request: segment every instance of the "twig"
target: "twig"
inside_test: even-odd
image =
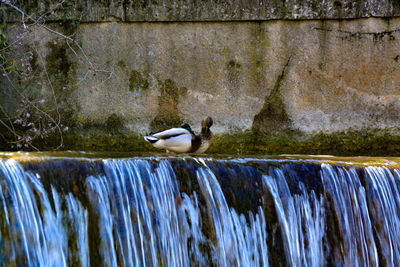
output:
[[[54,103],[55,105],[58,118],[58,123],[56,124],[59,124],[61,120],[61,116],[59,112],[58,104],[55,93],[54,88],[52,84],[49,76],[47,70],[46,66],[42,57],[34,41],[32,39],[32,43],[35,49],[35,50],[41,61],[43,68],[45,74],[50,87],[52,91],[52,94],[54,99]]]
[[[37,107],[34,103],[27,98],[16,88],[15,87],[13,83],[7,74],[7,73],[4,67],[1,67],[3,71],[4,75],[11,85],[14,90],[29,104],[40,113],[47,117],[50,121],[54,123],[58,130],[60,135],[60,143],[58,147],[54,150],[57,150],[63,146],[63,140],[62,131],[59,125],[58,124],[51,115]]]
[[[113,71],[97,69],[78,42],[69,36],[63,34],[45,25],[45,22],[41,22],[44,16],[48,14],[50,11],[45,13],[36,19],[31,15],[26,14],[23,10],[13,4],[8,0],[0,0],[0,3],[10,7],[14,10],[21,14],[22,20],[23,32],[19,35],[17,40],[1,49],[0,52],[5,50],[17,44],[26,38],[28,32],[32,32],[31,27],[36,26],[42,28],[55,35],[64,39],[66,42],[69,48],[79,61],[87,65],[87,70],[83,78],[84,81],[90,72],[108,74],[105,80],[101,81],[102,84],[111,79],[114,73]],[[48,111],[53,112],[53,110],[47,109],[45,111],[40,108],[32,101],[27,98],[20,90],[15,87],[14,83],[9,76],[5,64],[1,64],[0,67],[3,71],[4,75],[10,84],[12,88],[26,103],[39,113],[38,126],[40,132],[44,131],[46,135],[49,130],[48,127],[41,124],[46,120],[42,120],[41,114],[49,120],[45,123],[51,122],[52,125],[49,131],[54,132],[56,128],[60,136],[60,143],[56,150],[63,146],[63,137],[60,112],[55,91],[44,61],[37,45],[32,37],[32,43],[36,53],[41,62],[41,64],[49,86],[51,90],[54,103],[54,109],[58,116],[57,121],[48,113]],[[26,135],[17,141],[19,144],[24,141],[26,146],[27,144],[34,149],[39,150],[30,142],[40,135],[35,133],[33,137]],[[0,123],[13,133],[16,138],[20,138],[14,127],[13,122],[8,118],[10,125],[7,125],[6,121],[0,120]],[[54,9],[58,8],[65,1],[61,1]],[[27,112],[26,108],[24,113],[20,113],[20,117]],[[26,23],[29,21],[33,22],[30,24]],[[6,114],[3,109],[3,113]]]
[[[2,3],[7,5],[14,9],[22,15],[22,20],[25,17],[34,22],[34,24],[45,29],[50,32],[63,38],[75,44],[81,52],[87,63],[89,65],[94,69],[96,69],[93,64],[89,59],[82,47],[79,45],[77,41],[67,36],[48,27],[43,24],[40,24],[38,20],[27,14],[16,6],[5,0],[0,0]],[[23,23],[25,25],[24,20]]]

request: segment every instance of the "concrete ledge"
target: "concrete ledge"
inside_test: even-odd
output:
[[[275,0],[255,0],[251,1],[245,0],[226,1],[204,0],[178,0],[174,1],[158,0],[153,1],[145,0],[129,1],[125,0],[105,1],[78,1],[70,0],[61,2],[56,0],[38,1],[27,0],[14,3],[28,14],[38,17],[47,13],[46,21],[75,20],[82,22],[104,22],[108,21],[139,22],[216,21],[249,21],[282,20],[325,19],[349,19],[373,17],[396,17],[400,15],[400,5],[399,1],[383,0],[378,1],[372,0],[363,1],[339,0],[329,0],[325,1],[313,0],[291,0],[287,1]],[[21,21],[21,15],[15,12],[10,12],[10,9],[1,4],[1,15],[9,22]]]
[[[400,156],[400,136],[388,131],[376,129],[377,130],[368,130],[339,132],[328,134],[324,133],[320,133],[313,135],[309,135],[293,131],[287,131],[276,134],[263,134],[252,131],[233,134],[217,134],[213,143],[209,149],[205,154],[210,155],[272,155],[293,154],[316,155],[357,156]],[[62,150],[75,151],[107,152],[152,153],[165,154],[164,150],[157,149],[153,148],[150,144],[144,141],[143,136],[135,133],[113,133],[95,130],[87,131],[77,130],[66,133],[64,137],[64,145]],[[34,144],[43,151],[51,151],[54,147],[58,145],[59,137],[55,135],[50,138],[40,140]],[[9,151],[10,149],[7,143],[0,142],[0,151]],[[6,133],[2,128],[0,124],[0,132]]]

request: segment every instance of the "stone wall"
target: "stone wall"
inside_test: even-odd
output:
[[[397,2],[351,1],[292,1],[285,2],[279,1],[237,1],[230,5],[222,1],[215,3],[204,1],[177,1],[173,4],[153,1],[135,1],[135,5],[122,1],[100,2],[90,8],[93,2],[73,3],[63,11],[70,10],[72,18],[84,13],[79,24],[72,26],[68,22],[46,24],[51,28],[74,37],[82,47],[85,55],[76,47],[72,50],[64,39],[40,27],[33,27],[28,40],[33,40],[46,64],[58,97],[60,110],[64,122],[71,130],[66,135],[65,148],[80,149],[130,150],[123,142],[129,139],[125,134],[134,133],[140,135],[178,125],[184,121],[192,124],[195,130],[199,130],[201,119],[207,115],[214,117],[213,131],[218,134],[213,152],[313,153],[374,154],[375,141],[380,140],[382,149],[375,154],[396,154],[398,145],[400,114],[400,19],[395,18],[400,11]],[[80,136],[83,143],[117,132],[121,134],[113,144],[85,146],[76,144],[76,135]],[[55,3],[44,2],[34,7],[26,0],[22,6],[43,12]],[[32,91],[45,95],[52,91],[48,84],[31,85]],[[10,23],[8,34],[10,41],[18,37],[21,25]],[[12,96],[3,93],[3,105],[12,110]],[[18,16],[8,11],[8,21],[18,20]],[[61,16],[56,12],[48,19],[57,21]],[[332,18],[358,18],[350,20],[338,20]],[[28,42],[24,49],[34,49]],[[36,63],[39,73],[44,68]],[[330,145],[332,137],[337,143]],[[311,139],[323,135],[322,139]]]
[[[214,128],[215,132],[225,132],[250,129],[255,124],[263,129],[289,127],[307,132],[324,131],[342,131],[351,128],[384,128],[398,126],[400,111],[399,90],[400,82],[399,55],[400,20],[365,19],[356,21],[306,21],[296,22],[278,21],[257,23],[253,22],[227,23],[183,23],[122,24],[118,23],[84,24],[78,28],[79,37],[88,56],[102,69],[114,70],[114,77],[101,84],[97,76],[89,76],[76,87],[75,101],[80,108],[79,115],[85,120],[101,122],[114,113],[122,117],[131,130],[141,132],[156,130],[152,126],[154,121],[172,121],[166,127],[174,125],[184,119],[198,128],[201,118],[207,115],[214,117],[216,124]],[[82,77],[87,69],[84,64],[76,64],[77,76]],[[287,114],[278,117],[278,113]]]
[[[345,0],[326,0],[322,1],[314,0],[234,0],[230,1],[224,0],[176,0],[172,1],[164,0],[140,0],[130,1],[126,0],[100,1],[91,0],[87,1],[65,0],[60,8],[60,1],[52,0],[39,1],[33,0],[12,1],[28,14],[40,15],[45,14],[48,21],[55,21],[67,19],[74,19],[83,22],[103,22],[107,21],[138,22],[150,21],[154,22],[199,21],[243,21],[254,20],[258,21],[273,20],[333,19],[349,19],[375,17],[394,17],[400,15],[400,2],[393,0],[367,0],[363,1]],[[21,16],[14,12],[9,12],[9,9],[2,7],[2,13],[8,21],[20,22]]]

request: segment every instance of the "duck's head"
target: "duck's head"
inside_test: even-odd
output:
[[[208,116],[207,118],[206,116],[206,118],[202,120],[201,126],[202,130],[201,129],[202,134],[206,134],[210,133],[210,128],[213,124],[213,120],[212,118]]]
[[[193,131],[191,127],[188,123],[182,123],[180,127],[187,130],[191,133],[193,133]]]
[[[202,120],[202,128],[210,128],[213,124],[213,120],[212,118],[208,116],[207,118],[206,116],[206,118]]]

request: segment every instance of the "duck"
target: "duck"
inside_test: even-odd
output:
[[[213,124],[213,119],[209,116],[202,120],[201,127],[201,134],[195,134],[192,129],[190,125],[186,123],[181,124],[180,128],[173,128],[169,129],[150,135],[144,137],[145,141],[150,142],[155,148],[165,149],[168,153],[172,152],[177,153],[195,153],[199,154],[203,153],[208,149],[211,144],[213,140],[213,134],[210,129]]]

